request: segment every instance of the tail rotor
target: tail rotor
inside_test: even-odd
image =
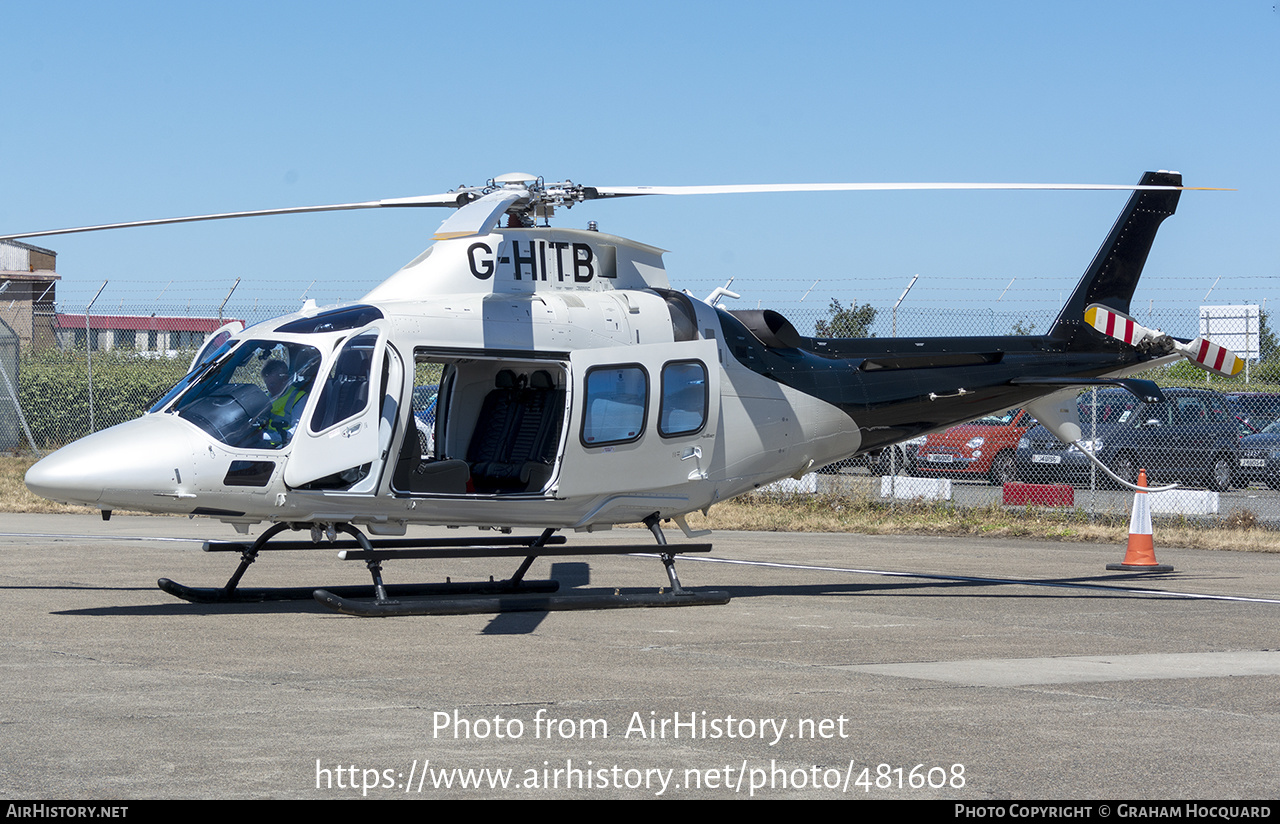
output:
[[[1102,334],[1152,354],[1179,354],[1198,367],[1210,372],[1230,377],[1240,373],[1244,367],[1244,362],[1231,350],[1200,337],[1186,344],[1162,332],[1142,325],[1125,313],[1100,304],[1093,304],[1087,307],[1084,317],[1087,324]]]

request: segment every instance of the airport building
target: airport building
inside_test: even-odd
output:
[[[97,351],[115,349],[145,352],[170,353],[198,349],[212,332],[224,324],[218,318],[174,316],[107,314],[64,314],[56,311],[56,286],[61,277],[56,272],[56,252],[17,241],[0,240],[0,338],[15,338],[20,347],[41,347],[55,345],[60,348]]]
[[[12,240],[0,241],[0,323],[7,327],[22,345],[46,346],[55,343],[55,313],[56,285],[59,278],[55,271],[56,253],[50,250]]]

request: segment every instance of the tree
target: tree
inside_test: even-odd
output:
[[[1269,313],[1264,310],[1259,312],[1259,362],[1269,362],[1280,349],[1280,343],[1275,334],[1268,326]]]
[[[855,303],[846,309],[837,298],[832,298],[828,311],[828,318],[818,320],[815,325],[815,336],[822,338],[856,338],[875,337],[869,331],[878,311],[868,303],[860,306]]]
[[[1012,335],[1027,336],[1032,334],[1036,327],[1035,322],[1028,322],[1024,324],[1024,318],[1016,321],[1011,331]]]

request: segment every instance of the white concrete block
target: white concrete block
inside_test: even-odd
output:
[[[882,476],[881,481],[880,496],[898,499],[952,500],[952,483],[951,479],[900,477]]]
[[[1182,489],[1177,489],[1164,492],[1148,493],[1150,497],[1150,509],[1153,514],[1207,515],[1219,513],[1219,493],[1215,491]]]
[[[780,494],[812,494],[817,492],[817,473],[808,473],[799,479],[785,478],[762,487],[759,491]]]

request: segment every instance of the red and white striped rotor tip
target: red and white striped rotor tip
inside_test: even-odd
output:
[[[1184,344],[1158,330],[1154,330],[1144,326],[1126,314],[1099,304],[1093,304],[1086,309],[1084,317],[1087,324],[1107,336],[1133,346],[1139,346],[1143,341],[1150,340],[1157,343],[1167,340],[1171,348],[1199,367],[1226,376],[1233,376],[1243,371],[1244,363],[1233,351],[1200,337]]]

